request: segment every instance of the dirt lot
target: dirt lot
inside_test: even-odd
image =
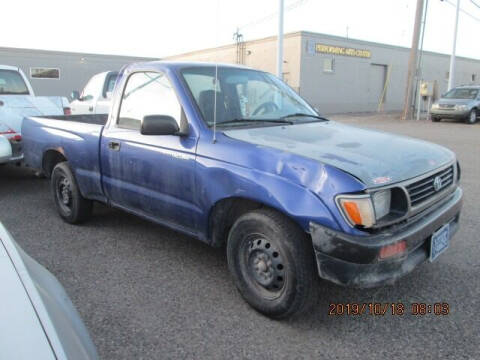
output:
[[[465,192],[465,200],[460,229],[448,250],[433,263],[424,264],[392,286],[366,290],[347,289],[322,281],[320,295],[314,312],[290,321],[274,321],[257,314],[241,299],[230,279],[223,250],[211,248],[193,239],[119,211],[96,205],[93,219],[81,227],[68,225],[59,219],[53,205],[47,180],[35,178],[31,171],[12,167],[0,167],[0,218],[23,248],[58,277],[81,313],[103,359],[217,358],[222,359],[244,358],[267,359],[290,358],[360,359],[411,358],[426,359],[479,359],[480,323],[479,307],[480,289],[480,227],[478,217],[480,209],[480,123],[473,125],[451,122],[433,123],[426,121],[399,121],[398,115],[338,115],[331,118],[357,126],[367,127],[416,137],[444,145],[455,151],[462,165],[462,186]],[[408,311],[402,316],[328,316],[329,303],[375,303],[403,303]],[[450,315],[433,315],[415,316],[410,314],[411,303],[433,304],[438,302],[449,303]]]

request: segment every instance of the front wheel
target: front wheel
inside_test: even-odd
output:
[[[469,114],[469,115],[466,120],[467,123],[470,124],[474,124],[476,122],[477,118],[477,114],[476,109],[472,109]]]
[[[440,120],[440,118],[435,116],[431,116],[432,123],[433,122],[439,122]]]
[[[285,318],[301,312],[309,308],[316,299],[316,290],[317,278],[311,241],[299,227],[289,219],[273,210],[261,209],[242,215],[234,224],[228,236],[227,251],[228,266],[238,290],[249,305],[258,311],[272,318]]]
[[[73,224],[78,224],[88,219],[92,211],[92,201],[83,198],[80,192],[75,178],[67,162],[61,162],[54,167],[51,177],[51,187],[58,213],[67,222]]]

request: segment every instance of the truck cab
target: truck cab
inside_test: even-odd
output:
[[[71,115],[87,114],[108,114],[111,104],[112,96],[118,73],[115,71],[107,71],[94,75],[88,82],[81,94],[74,90],[71,95],[73,101],[70,103]]]

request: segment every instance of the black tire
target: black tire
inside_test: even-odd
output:
[[[472,109],[469,114],[465,121],[468,124],[474,124],[477,120],[477,114],[478,116],[476,109]]]
[[[71,224],[77,224],[86,221],[90,216],[92,212],[92,201],[83,198],[79,190],[75,177],[69,167],[67,162],[61,162],[54,167],[51,177],[51,188],[58,213],[65,221]]]
[[[273,318],[284,318],[298,314],[310,308],[316,300],[316,289],[318,280],[311,241],[303,231],[292,221],[278,212],[268,209],[260,209],[245,214],[238,218],[231,229],[228,237],[227,250],[228,266],[237,288],[248,304],[261,313]]]
[[[433,116],[431,116],[432,123],[433,122],[438,122],[442,119],[441,118]]]

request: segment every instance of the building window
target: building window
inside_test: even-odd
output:
[[[59,79],[60,77],[60,69],[58,68],[51,68],[37,67],[33,67],[35,68],[30,68],[30,77],[33,79]]]
[[[471,79],[472,82],[475,82],[476,80],[476,74],[472,74]]]
[[[323,70],[324,72],[328,72],[330,73],[334,72],[334,59],[332,58],[325,58],[323,61]]]

